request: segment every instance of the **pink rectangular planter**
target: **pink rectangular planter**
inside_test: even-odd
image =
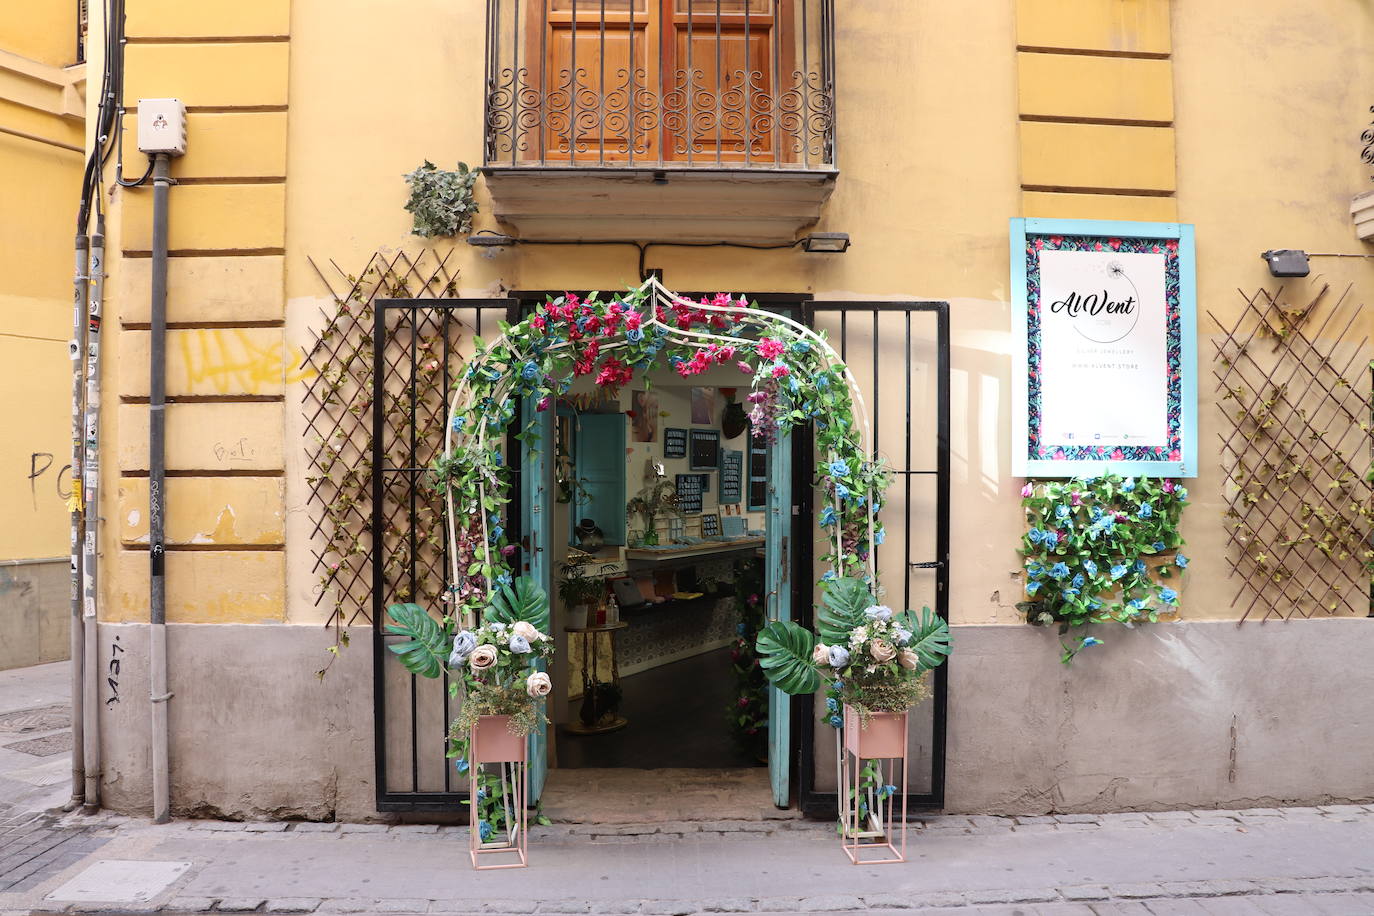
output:
[[[473,763],[526,762],[527,738],[510,732],[510,716],[481,716],[472,730],[471,759]]]
[[[904,757],[906,753],[907,723],[907,713],[870,713],[865,722],[858,712],[846,706],[844,710],[844,746],[849,752],[862,759]]]
[[[869,713],[866,724],[858,711],[846,706],[844,710],[843,746],[839,749],[839,775],[842,847],[854,865],[892,864],[906,861],[907,765],[908,713]],[[878,782],[898,787],[894,793],[885,795],[863,786],[862,774],[866,760],[878,769]]]

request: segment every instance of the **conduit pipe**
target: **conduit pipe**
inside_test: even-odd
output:
[[[91,239],[87,303],[85,407],[84,418],[83,502],[87,507],[82,549],[83,633],[83,752],[85,788],[82,809],[91,814],[99,808],[100,758],[98,718],[99,702],[99,659],[96,609],[98,597],[99,473],[99,431],[101,396],[101,348],[100,339],[104,275],[104,217],[97,216],[97,229]]]
[[[75,238],[75,268],[73,298],[73,334],[68,348],[72,364],[71,465],[71,494],[68,501],[70,517],[70,602],[71,608],[70,641],[73,750],[71,754],[72,778],[72,795],[63,809],[69,811],[82,805],[85,793],[83,696],[84,636],[82,613],[81,575],[83,519],[82,496],[82,431],[84,375],[83,370],[85,311],[88,282],[89,239],[85,232],[84,219]]]
[[[165,367],[168,240],[168,201],[170,185],[170,158],[165,152],[153,156],[153,199],[150,342],[149,488],[150,616],[150,679],[153,803],[153,823],[162,824],[170,821],[167,702],[172,696],[167,689],[167,658],[165,604]]]

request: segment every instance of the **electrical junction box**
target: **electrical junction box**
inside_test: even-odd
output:
[[[186,118],[185,107],[179,99],[173,98],[140,99],[138,103],[137,124],[137,135],[138,147],[141,152],[149,154],[165,153],[174,156],[183,155],[186,151]]]

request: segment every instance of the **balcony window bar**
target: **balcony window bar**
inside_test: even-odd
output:
[[[833,0],[488,0],[485,103],[487,167],[783,169],[834,171]]]

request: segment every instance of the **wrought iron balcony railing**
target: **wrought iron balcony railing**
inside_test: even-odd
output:
[[[835,167],[834,0],[488,0],[486,46],[485,163],[488,168],[692,169],[833,171]]]

